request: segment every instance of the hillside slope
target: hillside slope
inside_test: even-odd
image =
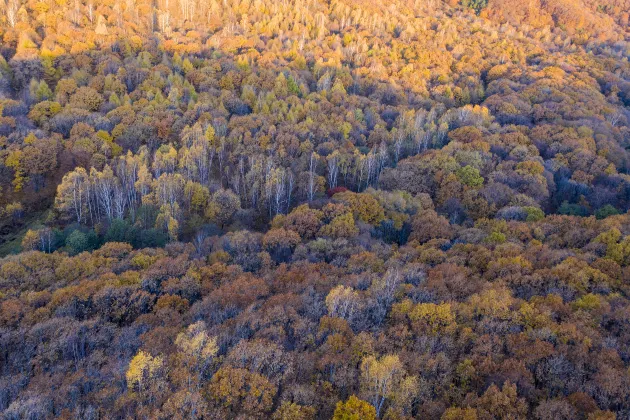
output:
[[[0,5],[0,321],[0,418],[372,419],[609,419],[630,417],[630,331],[625,330],[630,309],[630,33],[627,0],[356,1],[352,0],[158,1],[7,1]]]

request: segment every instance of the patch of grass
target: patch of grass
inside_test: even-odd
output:
[[[43,225],[45,218],[46,212],[36,212],[24,217],[19,225],[12,227],[9,222],[0,225],[0,258],[12,254],[16,254],[21,252],[21,243],[24,236],[29,229]]]

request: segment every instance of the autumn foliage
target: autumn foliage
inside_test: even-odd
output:
[[[389,419],[620,419],[630,417],[630,299],[630,86],[628,0],[276,1],[64,1],[7,0],[0,3],[0,405],[2,419]]]

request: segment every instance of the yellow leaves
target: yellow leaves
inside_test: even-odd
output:
[[[569,257],[551,269],[552,274],[556,275],[563,282],[582,292],[586,291],[590,288],[597,285],[605,285],[610,281],[609,277],[600,271],[589,266],[587,262],[578,259],[574,257]]]
[[[612,245],[607,251],[607,257],[614,260],[621,265],[626,265],[630,264],[630,235],[625,237],[620,243]]]
[[[71,54],[76,55],[88,52],[94,46],[87,43],[81,42],[77,42],[73,43],[70,52]]]
[[[337,317],[348,320],[351,319],[360,303],[359,293],[350,287],[339,285],[332,289],[326,297],[325,302],[330,316]]]
[[[342,353],[349,345],[347,337],[339,333],[335,333],[328,335],[326,339],[326,343],[327,351],[338,354]]]
[[[585,350],[587,350],[592,346],[593,342],[592,338],[588,336],[585,332],[574,323],[563,323],[556,326],[553,331],[556,335],[559,342],[563,344],[581,345],[585,347]]]
[[[341,132],[344,139],[348,139],[349,135],[350,132],[352,128],[351,124],[347,122],[343,122],[340,127],[340,132]]]
[[[331,90],[331,94],[335,94],[335,93],[346,96],[346,90],[342,82],[339,78],[336,78],[332,88]]]
[[[178,237],[179,231],[179,223],[175,218],[171,217],[168,220],[167,225],[167,229],[169,237],[171,241],[176,241]]]
[[[413,304],[411,300],[406,299],[400,303],[394,305],[392,311],[392,316],[396,317],[407,316],[412,324],[414,329],[421,333],[433,335],[437,334],[452,333],[456,326],[456,320],[450,304],[446,303],[437,304],[431,303],[427,303]]]
[[[215,130],[213,126],[209,124],[204,134],[205,138],[211,146],[214,146],[215,138]]]
[[[362,379],[367,382],[375,382],[384,385],[381,389],[387,393],[390,391],[391,380],[395,375],[403,372],[404,368],[397,355],[392,354],[390,355],[385,355],[378,359],[374,356],[371,355],[364,358],[361,364]]]
[[[622,236],[620,231],[616,228],[612,228],[606,232],[602,233],[595,238],[593,242],[597,242],[605,244],[609,246],[615,244],[620,240]]]
[[[374,420],[377,418],[375,408],[367,402],[360,399],[353,395],[345,402],[339,401],[336,406],[333,416],[333,420]]]
[[[196,182],[188,181],[185,186],[184,191],[185,196],[189,198],[189,202],[190,210],[197,213],[203,213],[210,197],[210,192],[209,194],[208,188]]]
[[[550,318],[548,313],[543,313],[533,304],[527,303],[529,302],[524,302],[521,306],[516,314],[517,321],[526,327],[535,329],[542,328],[553,323]]]
[[[190,368],[200,370],[208,364],[211,359],[215,357],[218,351],[217,341],[216,337],[212,337],[208,336],[205,323],[202,320],[188,326],[186,332],[179,333],[174,343],[187,360]]]
[[[503,114],[512,115],[517,115],[519,112],[518,108],[511,103],[507,102],[501,102],[499,106],[498,107],[498,111]]]
[[[21,191],[27,179],[24,175],[24,170],[22,167],[23,152],[20,150],[11,151],[5,160],[5,165],[10,168],[14,169],[14,178],[12,182],[15,192]]]
[[[494,230],[491,234],[486,237],[485,242],[489,243],[490,244],[501,244],[505,242],[507,238],[506,239],[506,235],[501,232],[495,231]]]
[[[376,198],[384,210],[386,219],[390,219],[393,223],[395,229],[401,229],[404,223],[409,221],[412,215],[417,213],[424,209],[430,207],[419,197],[415,197],[407,192],[398,190],[393,191],[375,190],[370,188],[365,192]]]
[[[413,323],[419,323],[426,327],[431,334],[435,334],[445,332],[452,329],[455,325],[455,317],[451,310],[451,304],[445,304],[422,303],[417,305],[410,311],[408,316]]]
[[[20,150],[15,150],[11,152],[10,152],[6,159],[5,160],[5,165],[15,170],[15,169],[19,167],[21,159],[24,153]]]
[[[479,399],[477,404],[480,417],[485,418],[496,418],[520,420],[526,418],[527,410],[527,405],[524,399],[518,397],[517,389],[516,385],[507,380],[503,385],[501,390],[495,384],[491,385]]]
[[[441,420],[478,420],[477,409],[468,407],[466,408],[451,407],[446,410],[442,415]]]
[[[590,293],[581,297],[572,303],[573,308],[579,310],[590,311],[599,309],[602,305],[602,297],[591,293]]]
[[[149,384],[149,382],[160,374],[163,367],[163,359],[160,355],[155,357],[143,351],[139,351],[130,362],[126,375],[127,385],[130,390],[142,393]]]
[[[376,273],[380,273],[384,272],[384,263],[383,259],[379,258],[374,252],[367,251],[363,251],[353,255],[348,259],[347,266],[352,272],[360,272],[366,270]]]
[[[493,261],[489,264],[488,271],[492,273],[495,279],[499,279],[504,278],[516,272],[518,273],[523,272],[529,272],[532,270],[532,266],[531,262],[521,255],[513,257],[503,257],[499,258],[495,261]]]
[[[113,157],[119,157],[122,153],[122,148],[119,144],[114,143],[113,138],[109,133],[103,130],[100,130],[96,133],[96,137],[101,140],[104,144],[104,148],[110,150]],[[127,155],[130,156],[132,155]]]
[[[288,85],[287,80],[284,74],[284,73],[281,72],[277,77],[275,81],[274,90],[276,97],[281,98],[285,98],[288,94]]]
[[[187,74],[193,70],[194,70],[194,66],[193,65],[188,58],[185,58],[182,63],[182,70],[183,70],[185,74]]]
[[[620,231],[615,226],[607,231],[597,236],[593,241],[597,243],[602,243],[606,245],[606,258],[610,259],[621,265],[625,265],[630,264],[630,235],[623,237]]]
[[[617,415],[613,412],[609,410],[595,410],[595,411],[589,414],[587,418],[589,420],[615,420],[617,419]]]
[[[376,199],[372,195],[364,193],[355,193],[349,191],[335,194],[334,198],[348,205],[356,217],[363,222],[374,225],[378,224],[385,218],[384,209]]]
[[[139,285],[141,281],[140,273],[136,271],[126,271],[118,276],[118,280],[116,284],[118,286],[130,286]]]
[[[34,9],[37,13],[42,14],[48,12],[50,8],[50,6],[48,3],[44,2],[37,2],[34,7]]]
[[[499,288],[495,289],[491,289],[472,296],[471,297],[468,302],[468,307],[464,309],[470,311],[469,315],[477,317],[487,317],[507,320],[510,318],[511,314],[510,308],[514,300],[509,289],[503,288]]]
[[[324,226],[320,229],[319,234],[321,236],[328,236],[334,238],[348,238],[356,236],[359,231],[355,224],[353,214],[348,212],[335,217],[330,224]]]
[[[29,229],[24,236],[21,242],[22,251],[33,250],[37,249],[39,242],[39,236],[38,232],[33,230]]]
[[[315,419],[316,411],[314,407],[306,406],[302,406],[292,402],[286,401],[273,413],[272,420],[311,420]]]
[[[31,145],[35,144],[37,142],[37,138],[32,132],[24,138],[24,144]]]
[[[560,81],[561,80],[565,77],[566,73],[560,68],[555,66],[551,66],[546,68],[542,71],[545,76],[554,80]]]
[[[362,393],[366,396],[368,401],[375,407],[377,416],[379,415],[386,399],[392,400],[398,407],[409,406],[410,400],[418,387],[417,378],[408,376],[406,371],[398,356],[394,354],[390,354],[377,358],[371,355],[364,358],[361,364],[361,383]]]

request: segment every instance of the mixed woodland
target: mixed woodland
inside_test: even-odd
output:
[[[87,0],[0,0],[0,419],[276,419],[609,420],[630,418],[630,0]]]

